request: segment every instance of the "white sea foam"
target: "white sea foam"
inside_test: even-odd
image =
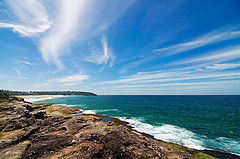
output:
[[[136,131],[147,133],[154,136],[157,139],[161,140],[175,143],[179,144],[192,148],[199,149],[197,150],[205,149],[201,140],[197,135],[192,132],[180,127],[172,125],[166,124],[161,125],[163,126],[153,126],[147,123],[141,122],[141,119],[134,118],[126,119],[128,118],[119,117],[120,120],[122,120],[126,121],[130,123],[130,125],[134,127],[133,129],[138,130]]]
[[[57,104],[57,105],[69,107],[77,107],[79,105],[75,105],[65,104]]]
[[[111,111],[118,111],[118,109],[105,109],[101,110],[97,110],[98,113]]]
[[[215,142],[214,143],[219,145],[217,146],[221,148],[221,149],[233,152],[235,154],[240,156],[240,140],[228,139],[230,138],[223,137],[219,137],[217,138],[213,141],[211,142]]]
[[[58,98],[56,97],[27,97],[23,99],[28,102],[34,102],[46,100],[51,99]]]
[[[86,114],[96,114],[95,111],[91,110],[83,110],[83,112],[81,113]]]

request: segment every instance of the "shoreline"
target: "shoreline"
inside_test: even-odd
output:
[[[167,144],[177,145],[178,149],[180,147],[183,149],[191,149],[200,152],[202,152],[209,155],[220,158],[234,158],[239,157],[239,155],[229,152],[209,149],[197,150],[199,149],[190,148],[185,146],[170,142],[166,141],[163,141],[155,138],[154,136],[144,132],[140,132],[134,129],[133,130],[134,126],[132,126],[129,122],[119,119],[118,118],[105,115],[99,114],[92,114],[82,113],[82,115],[87,115],[97,117],[104,121],[111,121],[120,125],[126,126],[128,128],[133,132],[140,134],[144,136],[152,139],[158,141],[163,142]],[[23,96],[15,96],[18,97],[24,98],[39,97],[55,97],[72,96],[83,96],[81,95],[25,95]],[[66,106],[60,105],[56,105],[62,108],[66,108]],[[67,108],[77,108],[72,106],[70,107]],[[84,111],[81,107],[80,109],[81,109]],[[37,101],[36,103],[38,103]],[[76,113],[75,115],[77,115]]]
[[[134,129],[134,126],[132,125],[128,122],[115,117],[99,114],[92,114],[82,113],[82,115],[87,116],[92,116],[97,117],[106,122],[113,122],[117,125],[121,125],[126,127],[131,131],[134,133],[150,138],[156,141],[171,145],[172,146],[173,146],[188,152],[190,153],[195,152],[201,152],[208,155],[222,159],[232,159],[239,158],[240,156],[236,154],[224,151],[222,151],[211,149],[203,149],[201,150],[193,148],[190,148],[186,146],[180,145],[179,144],[167,141],[162,141],[164,140],[157,139],[152,135],[144,132],[140,132]],[[76,108],[78,107],[72,107],[60,105],[56,104],[56,105],[61,107],[64,108]],[[79,108],[77,109],[81,109],[83,111],[85,110],[81,108]]]
[[[85,96],[83,95],[18,95],[14,97],[23,98],[27,98],[40,97],[58,97],[71,96]]]
[[[1,126],[0,137],[0,152],[3,157],[7,158],[17,152],[20,158],[73,158],[76,156],[84,156],[88,158],[113,158],[117,157],[134,158],[156,158],[167,158],[171,159],[176,158],[185,158],[194,159],[198,158],[203,159],[216,159],[215,157],[224,159],[229,158],[238,158],[240,157],[229,153],[210,151],[211,154],[169,142],[158,140],[146,133],[142,133],[135,130],[130,127],[129,123],[113,117],[99,114],[83,114],[83,109],[74,107],[70,107],[48,103],[34,103],[26,102],[23,100],[14,101],[0,103],[0,107],[2,111],[0,121],[5,123]]]
[[[139,133],[131,131],[126,125],[127,123],[116,118],[107,117],[102,115],[82,114],[82,109],[74,107],[69,107],[48,103],[32,103],[23,101],[13,100],[0,103],[1,115],[0,124],[2,121],[0,133],[0,158],[10,158],[14,155],[14,158],[34,158],[38,159],[43,158],[122,158],[167,158],[171,159],[176,158],[187,158],[192,159],[201,158],[197,156],[201,156],[207,157],[206,159],[215,159],[211,156],[195,150],[191,149],[191,152],[174,146],[170,144],[154,140]]]

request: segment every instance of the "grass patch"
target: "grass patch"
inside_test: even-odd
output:
[[[204,153],[198,151],[194,149],[190,148],[180,145],[173,143],[163,142],[161,142],[165,144],[173,147],[187,152],[200,159],[218,159],[214,157]]]
[[[3,92],[3,91],[0,90],[0,103],[5,102],[15,101],[13,100],[18,101],[23,101],[23,98],[20,98],[8,95],[8,94]]]
[[[207,154],[205,154],[201,152],[198,152],[193,154],[194,156],[199,158],[202,159],[218,159]]]

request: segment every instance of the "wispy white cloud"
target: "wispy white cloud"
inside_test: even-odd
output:
[[[137,85],[121,85],[113,87],[115,88],[141,88],[152,87],[156,88],[163,87],[167,87],[174,86],[175,89],[177,85],[178,86],[196,86],[205,85],[209,87],[209,85],[214,85],[234,83],[236,84],[240,83],[240,80],[235,80],[231,81],[227,80],[228,81],[221,81],[205,82],[197,82],[191,83],[193,82],[183,83],[175,83],[159,84],[153,84]],[[185,90],[185,87],[184,88]]]
[[[88,62],[96,63],[98,65],[102,64],[107,65],[108,63],[110,67],[114,64],[115,58],[116,58],[112,51],[109,47],[107,41],[105,37],[103,37],[101,43],[102,41],[102,49],[96,48],[98,49],[94,49],[91,53],[90,56],[85,57],[85,59],[84,60]]]
[[[38,33],[44,32],[49,29],[51,25],[51,21],[50,21],[46,10],[44,6],[41,1],[29,0],[16,0],[14,1],[10,0],[6,0],[6,4],[7,4],[12,14],[13,17],[14,15],[14,20],[13,20],[9,22],[0,22],[0,28],[11,28],[14,32],[18,32],[20,35],[25,36],[34,36],[38,35]]]
[[[32,66],[32,63],[28,61],[24,60],[17,60],[13,62],[16,64],[23,64]]]
[[[240,46],[238,46],[234,47],[226,48],[211,52],[190,58],[181,60],[179,61],[175,61],[168,64],[170,65],[180,65],[192,63],[196,63],[205,62],[214,61],[216,63],[223,62],[231,60],[240,58]]]
[[[168,82],[180,81],[189,80],[195,80],[206,79],[204,80],[209,79],[219,79],[227,77],[229,78],[231,77],[233,79],[239,78],[240,73],[236,72],[232,72],[234,73],[213,73],[209,74],[197,73],[190,73],[186,75],[180,75],[177,77],[173,78],[169,77],[163,78],[148,79],[144,80],[136,81],[136,83],[151,83]]]
[[[86,80],[90,77],[87,75],[85,75],[81,73],[77,73],[79,74],[76,74],[68,76],[56,78],[49,80],[48,80],[49,82],[52,81],[50,82],[54,81],[52,82],[63,83],[78,82],[80,82],[84,80]]]
[[[217,33],[216,32],[216,31],[211,32],[190,41],[185,43],[182,43],[171,46],[165,48],[155,49],[152,51],[162,52],[166,55],[165,56],[173,55],[179,53],[192,50],[198,48],[215,43],[240,37],[240,31],[237,30],[237,31],[228,30],[228,31]]]
[[[104,31],[115,21],[121,16],[124,12],[134,1],[123,2],[119,0],[117,1],[107,1],[105,0],[100,2],[96,1],[80,0],[61,0],[59,7],[58,5],[59,11],[58,16],[56,20],[53,24],[52,28],[48,34],[40,40],[40,50],[45,61],[49,62],[53,62],[60,68],[62,67],[62,63],[59,58],[60,56],[69,52],[71,46],[74,42],[78,41],[82,42],[90,38],[100,34]],[[106,49],[108,48],[106,42],[104,42],[105,48],[104,53],[108,53]],[[104,57],[103,62],[107,61],[107,57]],[[99,60],[95,63],[101,63],[102,60]]]
[[[238,68],[240,67],[240,63],[225,63],[221,64],[215,64],[207,66],[206,65],[206,69],[221,70],[229,69]]]
[[[80,14],[85,11],[88,7],[86,1],[71,0],[69,1],[65,0],[61,0],[57,5],[58,13],[58,17],[55,19],[52,27],[48,34],[44,36],[40,40],[39,44],[39,48],[42,54],[43,59],[48,63],[52,62],[56,64],[59,68],[63,68],[63,65],[59,58],[62,54],[69,52],[69,46],[72,41],[77,34],[78,32],[77,30],[80,18],[81,18]]]
[[[44,82],[45,83],[36,84],[33,86],[41,88],[43,87],[46,87],[51,85],[64,86],[74,86],[80,84],[85,80],[89,79],[89,76],[81,73],[77,73],[79,74],[74,74],[69,76],[65,76],[56,78],[49,79]]]
[[[122,68],[119,72],[120,73],[125,73],[130,69],[142,64],[143,63],[147,61],[149,61],[153,59],[153,58],[157,56],[150,56],[148,57],[144,57],[139,60],[129,63]]]
[[[147,55],[147,56],[135,61],[130,63],[126,65],[121,69],[120,73],[124,73],[128,71],[128,70],[144,63],[148,61],[150,61],[157,58],[162,58],[170,56],[189,51],[195,49],[205,46],[220,42],[229,40],[233,39],[238,38],[240,37],[240,34],[239,27],[235,27],[233,28],[229,28],[219,29],[206,34],[200,36],[187,42],[174,45],[167,47],[151,50],[152,52],[152,54]]]
[[[9,28],[23,36],[32,37],[37,37],[39,48],[43,58],[48,63],[53,63],[58,66],[59,69],[63,68],[63,64],[60,57],[70,52],[71,46],[79,42],[83,42],[89,39],[100,35],[124,13],[136,0],[124,1],[118,0],[112,1],[104,0],[100,1],[76,0],[60,0],[56,2],[49,2],[45,0],[41,0],[37,1],[33,0],[6,0],[8,11],[13,15],[7,19],[8,22],[0,22],[0,28]],[[110,55],[109,48],[106,42],[104,42],[104,56],[103,63],[105,63]],[[12,19],[11,23],[8,19]],[[112,65],[111,61],[109,65]]]
[[[18,74],[16,75],[20,78],[18,79],[28,79],[26,77],[22,75],[21,71],[18,69],[14,69],[14,71]]]
[[[110,81],[100,82],[95,84],[112,84],[127,83],[139,81],[143,81],[149,79],[159,78],[174,77],[176,76],[176,73],[171,72],[169,73],[155,73],[143,74],[139,73],[129,76],[126,77],[122,79]]]
[[[165,82],[172,82],[188,80],[210,79],[217,79],[227,77],[232,77],[232,79],[237,78],[240,76],[240,73],[238,72],[231,72],[217,73],[213,73],[209,74],[209,72],[204,73],[194,72],[164,72],[160,73],[152,73],[140,74],[138,73],[130,76],[126,76],[125,78],[118,80],[107,81],[96,83],[96,85],[117,84],[124,84],[124,83],[128,85],[135,84],[141,84],[145,83],[147,84]]]

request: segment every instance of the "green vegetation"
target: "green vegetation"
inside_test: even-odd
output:
[[[1,90],[0,91],[0,103],[3,102],[7,102],[15,100],[20,101],[24,100],[21,98],[19,98],[11,96],[7,93]]]
[[[205,154],[201,152],[198,152],[193,154],[194,156],[199,158],[202,159],[218,159],[207,154]]]
[[[214,157],[204,153],[198,151],[194,149],[190,148],[180,145],[172,143],[164,142],[162,142],[168,145],[170,145],[178,149],[184,150],[185,151],[200,159],[218,159]]]
[[[2,90],[2,92],[4,92],[6,94],[14,96],[15,95],[73,95],[88,96],[98,96],[95,94],[90,92],[74,91],[16,91]]]
[[[11,100],[10,99],[9,95],[5,93],[2,91],[0,91],[0,102],[3,102]]]

